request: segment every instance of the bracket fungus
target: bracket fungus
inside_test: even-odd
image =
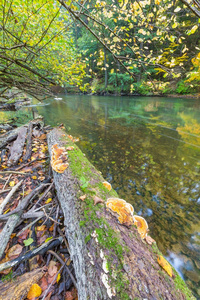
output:
[[[147,235],[148,229],[148,225],[146,221],[143,217],[135,215],[133,217],[134,221],[134,225],[138,226],[137,227],[138,232],[140,235],[143,240]]]
[[[59,173],[63,173],[65,170],[69,165],[67,161],[67,152],[65,148],[63,147],[58,148],[58,144],[54,144],[51,148],[52,153],[51,164],[53,170]]]
[[[102,182],[102,183],[108,190],[109,192],[112,188],[111,184],[106,181]]]
[[[132,225],[133,225],[133,216],[134,210],[133,206],[125,201],[125,200],[117,198],[108,198],[106,203],[106,207],[108,208],[112,215],[116,216],[117,217],[119,222],[124,225],[128,227]]]

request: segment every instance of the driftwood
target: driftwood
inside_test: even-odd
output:
[[[21,128],[22,127],[18,127],[6,133],[0,137],[0,149],[3,148],[9,143],[16,139]]]
[[[28,273],[22,274],[24,275],[19,276],[14,280],[10,282],[7,282],[0,284],[0,300],[20,300],[25,299],[29,290],[32,285],[36,283],[41,279],[44,274],[44,268],[40,268]]]
[[[27,162],[29,158],[30,159],[31,158],[32,150],[32,132],[33,124],[31,121],[29,124],[27,137],[26,152],[23,158],[23,162]]]
[[[11,130],[14,128],[10,125],[8,124],[0,124],[0,130],[5,130],[6,131]]]
[[[25,144],[27,128],[25,127],[21,127],[16,140],[14,142],[10,149],[10,155],[9,159],[7,163],[7,166],[9,166],[17,164],[23,153],[24,144]]]
[[[73,261],[77,283],[78,295],[79,300],[98,300],[117,299],[121,300],[130,299],[156,299],[181,300],[186,299],[185,292],[187,292],[193,300],[194,298],[191,293],[177,273],[173,269],[174,275],[173,279],[157,264],[157,249],[156,245],[150,246],[141,239],[136,228],[132,226],[128,228],[118,222],[117,218],[111,215],[105,208],[105,202],[108,197],[117,197],[116,191],[111,190],[110,192],[101,184],[104,180],[99,172],[91,165],[78,148],[61,130],[53,129],[48,135],[48,143],[50,155],[52,155],[51,147],[55,144],[59,146],[74,146],[74,150],[68,152],[68,157],[69,167],[62,173],[53,172],[54,180],[58,198],[64,214],[64,222],[69,245],[71,258]],[[184,292],[176,285],[175,281],[180,281],[184,288]],[[95,202],[95,197],[99,197],[103,203]],[[87,199],[81,201],[80,197],[85,194]]]
[[[29,124],[29,123],[26,124],[20,127],[18,127],[0,136],[0,149],[4,148],[5,146],[16,139],[22,127],[24,127],[28,128]],[[42,120],[42,117],[39,116],[38,118],[31,121],[32,124],[34,129],[34,136],[39,136],[41,135],[37,132],[42,130],[44,126],[44,124]]]

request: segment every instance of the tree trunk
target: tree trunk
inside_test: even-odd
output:
[[[106,92],[107,89],[108,81],[108,72],[107,63],[106,54],[106,50],[104,46],[103,50],[104,48],[104,61],[105,75],[105,88],[104,86]]]
[[[157,256],[158,250],[155,244],[149,245],[142,240],[134,226],[128,228],[118,222],[118,219],[106,210],[105,203],[106,199],[110,197],[118,197],[114,190],[108,191],[102,183],[104,180],[100,173],[90,163],[79,149],[64,132],[58,129],[53,129],[48,135],[48,143],[50,155],[52,156],[52,146],[56,144],[70,149],[69,146],[74,146],[74,150],[68,151],[68,157],[69,167],[62,173],[53,172],[54,180],[58,198],[64,214],[64,222],[71,255],[74,265],[77,282],[78,296],[79,300],[84,300],[117,299],[121,300],[132,299],[178,299],[176,300],[186,299],[185,292],[194,300],[193,296],[177,273],[173,269],[174,275],[172,279],[157,263]],[[180,286],[184,287],[184,292],[181,290],[176,282],[181,282]],[[85,195],[87,198],[81,200],[80,197]]]

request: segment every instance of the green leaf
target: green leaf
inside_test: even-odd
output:
[[[54,237],[48,237],[45,241],[45,243],[52,239]]]
[[[24,245],[27,246],[31,245],[31,244],[35,241],[31,238],[28,239],[23,241]]]

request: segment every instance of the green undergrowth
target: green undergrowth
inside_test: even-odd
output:
[[[101,249],[109,250],[109,257],[106,256],[110,278],[110,282],[111,286],[115,287],[117,295],[122,299],[126,300],[130,299],[128,295],[125,291],[129,283],[126,276],[122,271],[123,267],[123,258],[125,252],[130,251],[126,246],[127,245],[121,243],[118,232],[115,232],[113,228],[108,223],[105,218],[98,216],[97,211],[104,209],[102,204],[94,205],[94,197],[97,196],[105,201],[110,197],[119,198],[118,194],[112,189],[109,192],[102,182],[105,181],[102,176],[87,159],[80,149],[66,136],[62,138],[66,143],[66,148],[70,146],[74,146],[74,150],[68,152],[70,168],[71,172],[78,180],[80,188],[77,192],[77,196],[87,195],[86,199],[81,203],[84,207],[83,215],[81,216],[80,227],[86,226],[92,230],[86,235],[85,240],[86,244],[90,241],[92,233],[96,232],[99,244],[103,248]],[[178,293],[182,290],[187,300],[191,299],[196,300],[189,289],[172,266],[174,276],[174,282],[177,292],[177,300],[178,298]],[[154,242],[151,247],[147,247],[154,253],[156,259],[157,255],[162,255],[162,254]],[[166,274],[164,270],[160,269],[160,271],[167,281],[169,281],[168,275]],[[113,267],[115,264],[115,278],[113,278]],[[117,266],[114,260],[117,256],[118,264]]]

